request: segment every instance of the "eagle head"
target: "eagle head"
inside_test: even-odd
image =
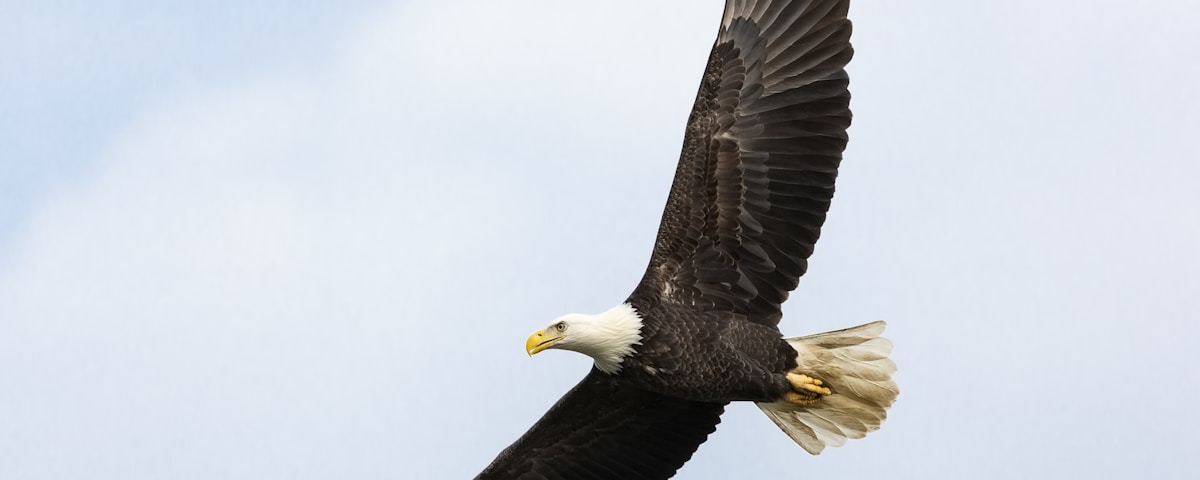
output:
[[[590,356],[595,360],[597,368],[607,373],[615,373],[620,370],[620,365],[623,359],[634,352],[634,345],[640,344],[642,323],[641,317],[630,304],[622,304],[598,315],[570,314],[558,318],[545,327],[529,336],[525,344],[526,351],[530,356],[548,349],[572,350]]]

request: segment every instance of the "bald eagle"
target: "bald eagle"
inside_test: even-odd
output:
[[[850,122],[848,78],[844,68],[852,55],[848,0],[729,0],[687,124],[683,147],[648,268],[631,295],[616,307],[595,315],[569,314],[530,335],[525,346],[530,355],[549,349],[573,350],[593,357],[593,369],[518,440],[501,452],[477,479],[659,479],[671,477],[715,429],[726,404],[733,401],[754,401],[786,434],[812,455],[879,428],[898,393],[883,321],[807,337],[783,338],[778,327],[782,304],[805,272],[831,201]]]

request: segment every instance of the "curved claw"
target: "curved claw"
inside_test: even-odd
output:
[[[829,388],[822,386],[824,382],[820,380],[804,374],[792,373],[788,373],[787,378],[795,391],[785,394],[785,400],[792,403],[806,406],[815,404],[821,397],[833,394]]]

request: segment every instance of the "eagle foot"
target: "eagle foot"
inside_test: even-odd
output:
[[[832,394],[831,390],[823,385],[822,381],[804,374],[794,373],[788,373],[787,378],[794,390],[785,394],[784,399],[789,402],[803,406],[808,406],[816,404],[823,396]]]

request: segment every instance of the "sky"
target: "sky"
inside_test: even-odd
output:
[[[587,5],[549,1],[338,2],[221,1],[205,2],[0,2],[0,459],[0,479],[470,478],[585,374],[591,361],[568,351],[525,356],[524,337],[565,312],[600,312],[622,301],[645,269],[696,86],[720,18],[722,1],[607,2]],[[1200,369],[1193,353],[1200,338],[1200,187],[1200,36],[1196,2],[1018,1],[997,3],[856,1],[851,7],[856,55],[849,68],[855,118],[832,209],[807,275],[784,308],[783,332],[795,336],[887,319],[902,393],[881,431],[811,458],[749,404],[737,404],[676,478],[1198,478],[1195,445],[1200,444]]]

